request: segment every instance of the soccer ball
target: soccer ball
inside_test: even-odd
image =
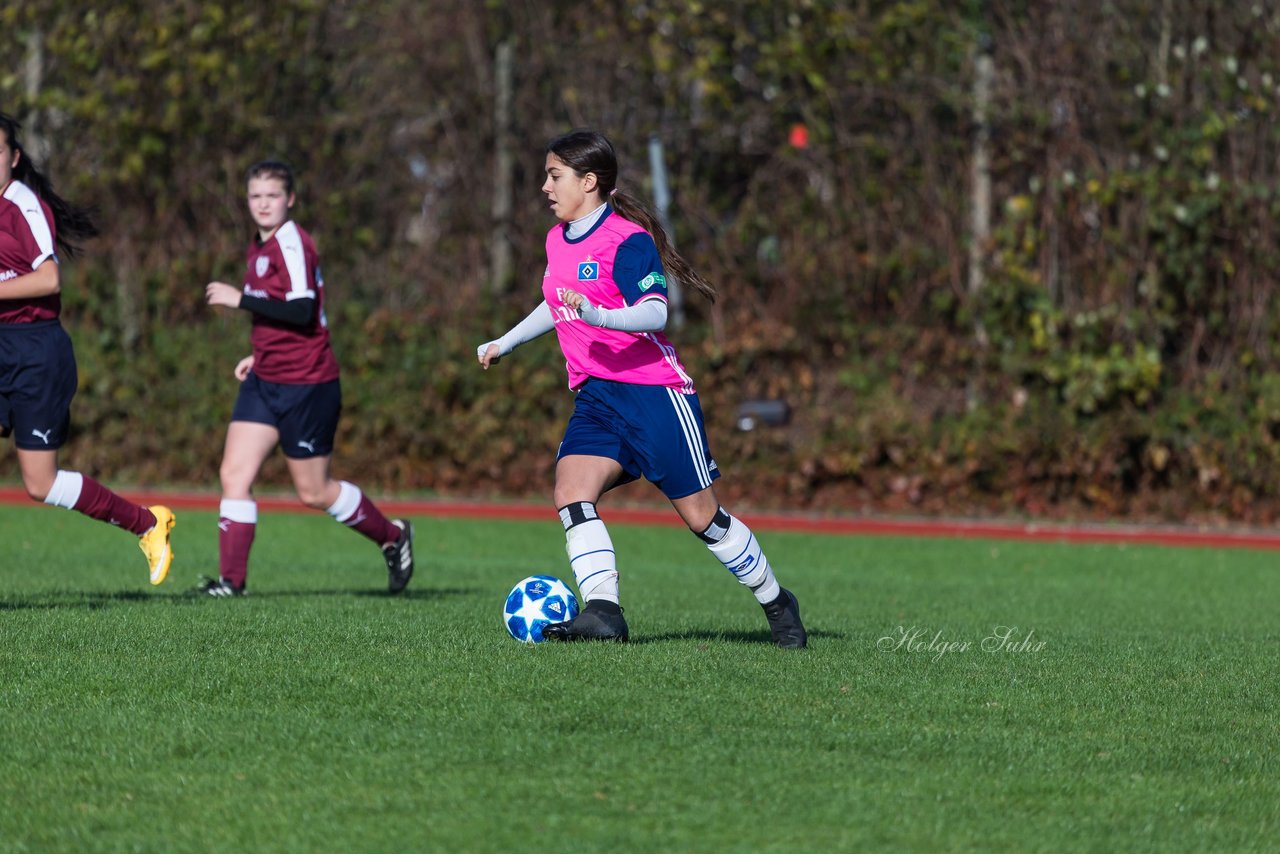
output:
[[[544,640],[543,629],[549,624],[573,619],[579,613],[579,604],[572,590],[558,578],[547,575],[535,575],[522,580],[512,589],[505,602],[503,616],[504,624],[513,638],[522,642],[539,643]]]

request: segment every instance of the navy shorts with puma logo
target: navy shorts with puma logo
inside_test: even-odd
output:
[[[341,410],[341,387],[338,379],[318,384],[296,384],[274,383],[260,379],[252,370],[243,382],[230,420],[263,423],[278,429],[280,446],[285,456],[294,459],[305,459],[331,455]]]
[[[0,434],[13,434],[16,447],[26,450],[57,450],[67,441],[70,425],[70,406],[78,385],[78,375],[71,340],[57,319],[28,323],[0,324]]]

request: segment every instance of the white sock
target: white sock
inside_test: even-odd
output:
[[[333,504],[325,511],[339,522],[346,524],[359,508],[362,497],[362,493],[358,486],[346,481],[340,481],[340,491],[339,495]]]
[[[220,500],[219,516],[233,522],[248,524],[256,524],[258,517],[258,509],[255,501],[251,499],[247,500],[229,499]]]
[[[53,484],[48,494],[44,500],[45,504],[61,507],[67,509],[73,509],[80,496],[83,485],[83,475],[77,472],[58,470]]]
[[[560,509],[560,515],[566,530],[566,549],[579,591],[584,601],[603,600],[617,604],[619,600],[618,574],[616,568],[616,556],[611,539],[604,524],[597,515],[594,504],[587,502],[577,502]]]
[[[740,582],[751,590],[758,602],[765,605],[777,599],[781,589],[768,562],[751,530],[738,519],[719,508],[714,519],[707,529],[699,535],[713,554]]]

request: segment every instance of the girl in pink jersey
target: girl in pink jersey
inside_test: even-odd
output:
[[[584,639],[627,641],[629,631],[620,606],[614,547],[595,506],[608,489],[643,476],[658,486],[687,525],[762,605],[776,646],[802,649],[808,642],[795,595],[780,586],[752,531],[720,505],[712,483],[720,474],[706,442],[703,418],[693,382],[665,334],[668,273],[714,300],[715,292],[674,250],[654,216],[617,186],[617,158],[610,140],[593,131],[577,131],[555,139],[546,147],[544,192],[559,223],[546,235],[547,264],[539,307],[500,339],[480,345],[476,354],[485,370],[519,345],[554,329],[564,355],[575,406],[558,453],[553,497],[566,531],[568,556],[585,606],[575,619],[546,627],[544,637],[566,641]]]
[[[58,468],[57,452],[67,439],[70,422],[70,404],[77,387],[77,370],[71,342],[60,323],[60,275],[56,249],[71,257],[76,251],[74,240],[92,237],[98,232],[87,213],[56,195],[49,180],[38,171],[18,141],[19,122],[0,112],[0,436],[13,435],[24,486],[31,499],[74,510],[137,534],[149,566],[151,584],[163,583],[171,566],[170,532],[175,520],[167,506],[145,507],[129,502],[86,475]]]
[[[222,488],[219,525],[219,578],[203,581],[198,590],[216,598],[244,594],[248,557],[256,531],[257,509],[251,490],[262,465],[278,445],[282,449],[299,499],[307,506],[323,510],[380,546],[387,566],[389,591],[393,594],[403,591],[413,574],[412,529],[407,519],[388,520],[355,484],[331,478],[330,463],[341,406],[338,364],[331,348],[323,304],[324,290],[316,250],[310,236],[288,217],[295,202],[293,173],[285,163],[263,160],[248,171],[248,208],[258,230],[248,250],[247,270],[243,287],[216,281],[206,285],[206,303],[252,312],[251,355],[238,362],[233,373],[241,384],[226,438],[220,473]]]

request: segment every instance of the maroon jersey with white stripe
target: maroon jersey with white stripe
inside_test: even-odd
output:
[[[6,299],[4,292],[6,282],[32,272],[49,258],[55,258],[55,224],[51,209],[27,185],[15,179],[11,181],[0,199],[0,323],[13,324],[57,319],[60,313],[60,297],[56,294],[38,298]]]
[[[264,381],[291,384],[315,384],[338,379],[339,368],[331,347],[324,310],[324,287],[318,264],[318,255],[311,237],[292,221],[287,221],[264,244],[254,239],[248,250],[244,293],[259,298],[287,301],[302,298],[315,299],[315,312],[307,326],[294,326],[254,314],[251,341],[254,358],[253,371]]]

